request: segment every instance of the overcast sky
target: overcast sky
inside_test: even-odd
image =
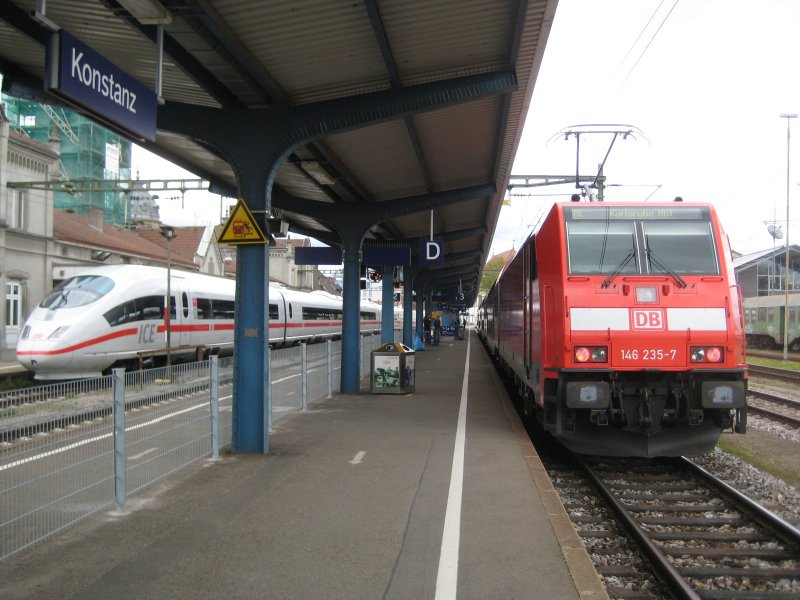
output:
[[[800,113],[800,2],[793,0],[560,0],[512,174],[575,174],[576,140],[552,137],[576,124],[612,123],[636,126],[644,135],[637,140],[616,141],[604,168],[607,181],[606,200],[670,201],[676,197],[715,204],[735,250],[747,252],[773,247],[765,224],[776,219],[785,231],[786,213],[787,120],[779,117],[780,113]],[[566,194],[562,196],[511,196],[511,206],[503,208],[493,244],[495,253],[519,246],[553,200],[564,200],[575,190],[570,186],[531,189],[528,194]],[[800,241],[800,121],[793,120],[790,169],[790,241]],[[594,175],[611,141],[611,136],[582,136],[580,161],[582,174]]]
[[[670,201],[679,194],[686,201],[709,201],[717,207],[735,250],[749,252],[772,247],[773,241],[765,227],[774,220],[786,230],[787,121],[780,113],[800,113],[800,0],[560,0],[512,172],[516,175],[575,174],[576,140],[553,136],[576,125],[594,123],[625,124],[639,129],[637,139],[617,140],[605,165],[607,201]],[[502,209],[492,248],[495,253],[519,246],[553,201],[564,200],[575,191],[572,185],[513,192],[509,206]],[[216,222],[220,202],[199,201],[189,191],[182,211],[180,200],[160,201],[162,220],[175,226]],[[790,241],[800,242],[800,121],[792,120],[792,147],[790,167]],[[581,174],[593,175],[609,147],[610,134],[581,137]],[[134,171],[138,165],[144,178],[153,169],[137,148],[134,154]]]

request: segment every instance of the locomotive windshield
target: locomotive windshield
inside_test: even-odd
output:
[[[113,289],[114,281],[110,278],[104,276],[90,275],[81,275],[66,280],[61,283],[40,302],[39,307],[52,310],[63,308],[74,308],[89,304],[101,298]]]
[[[636,240],[633,222],[616,222],[567,222],[570,273],[579,274],[639,273],[639,263],[636,253]]]
[[[718,255],[708,212],[701,209],[685,207],[658,210],[652,209],[628,209],[597,207],[565,209],[568,268],[571,275],[607,275],[609,279],[621,274],[664,274],[676,277],[681,284],[680,275],[718,275],[720,271]]]
[[[719,267],[710,223],[701,221],[681,222],[644,222],[643,227],[645,242],[648,253],[648,268],[650,273],[665,273],[669,270],[682,274],[719,274]]]

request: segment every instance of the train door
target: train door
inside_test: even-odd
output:
[[[268,293],[269,311],[269,319],[268,336],[270,344],[280,347],[286,343],[287,331],[286,325],[288,321],[287,305],[289,304],[281,292],[275,289],[270,289]]]
[[[530,380],[531,364],[531,302],[532,266],[532,253],[534,245],[531,243],[523,246],[523,274],[522,278],[523,282],[523,361],[526,377]]]
[[[190,344],[190,333],[187,326],[188,319],[184,315],[184,302],[188,302],[188,298],[183,280],[173,277],[170,283],[170,321],[169,344],[171,348],[174,348]]]
[[[544,324],[541,331],[542,339],[545,340],[546,358],[544,362],[548,364],[560,363],[560,359],[557,353],[556,339],[555,310],[555,294],[552,286],[545,286],[544,291],[544,305],[543,309],[544,317]]]
[[[183,289],[180,293],[179,306],[179,320],[181,324],[180,330],[181,334],[180,339],[181,345],[189,346],[194,344],[191,325],[193,321],[190,300],[187,290]]]

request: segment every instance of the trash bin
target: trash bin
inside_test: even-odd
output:
[[[415,384],[415,351],[400,343],[385,343],[371,352],[371,392],[379,394],[405,394],[414,392]]]

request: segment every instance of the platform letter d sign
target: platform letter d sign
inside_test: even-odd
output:
[[[444,262],[442,247],[440,242],[424,240],[420,242],[420,264],[426,265],[441,264]]]

